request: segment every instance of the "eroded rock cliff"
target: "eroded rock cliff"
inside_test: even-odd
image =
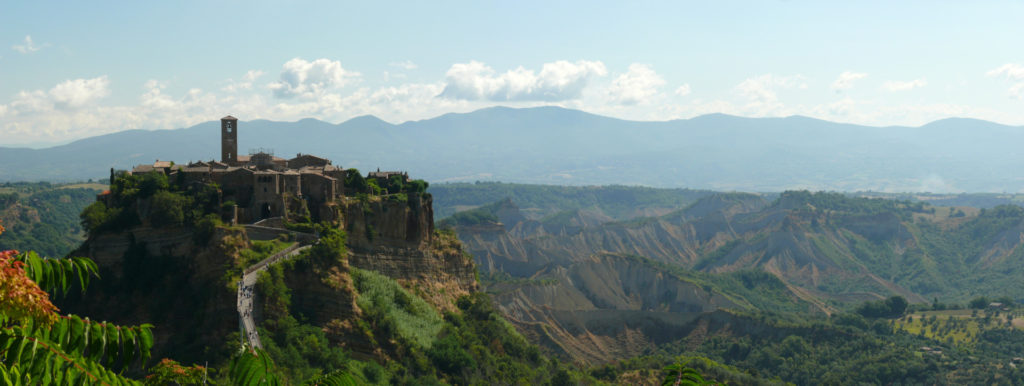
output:
[[[241,270],[240,252],[250,246],[249,235],[244,227],[220,227],[211,235],[199,235],[194,228],[154,228],[147,225],[92,235],[74,254],[91,258],[99,265],[102,279],[96,280],[86,293],[71,295],[60,304],[63,310],[100,320],[114,320],[124,324],[153,323],[155,337],[154,358],[169,357],[187,363],[214,363],[229,356],[238,344],[228,338],[239,329],[235,285]],[[376,342],[358,325],[362,315],[350,275],[351,267],[379,272],[394,279],[441,310],[452,310],[456,299],[477,289],[475,265],[452,233],[435,232],[430,195],[405,195],[391,198],[351,199],[335,203],[333,208],[337,226],[346,231],[345,255],[325,261],[304,254],[281,266],[283,281],[287,286],[291,305],[288,311],[298,319],[322,329],[332,343],[349,348],[354,355],[366,358],[386,358],[379,345],[388,342]],[[265,310],[257,308],[257,324]]]

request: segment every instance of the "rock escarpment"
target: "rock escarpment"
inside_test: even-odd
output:
[[[100,320],[114,320],[127,324],[153,323],[155,337],[154,358],[169,357],[187,363],[217,362],[230,356],[239,343],[227,339],[239,328],[235,287],[241,271],[240,252],[251,244],[245,227],[220,227],[211,235],[201,236],[192,228],[156,228],[145,225],[114,232],[102,232],[91,236],[74,254],[91,258],[99,265],[102,279],[96,281],[84,295],[74,294],[60,304],[63,310]],[[355,356],[380,358],[387,356],[373,340],[360,330],[359,323],[362,313],[356,303],[358,297],[349,274],[352,267],[379,272],[396,280],[440,309],[452,309],[456,298],[477,289],[474,264],[453,234],[435,232],[430,195],[412,195],[393,198],[348,199],[334,203],[333,210],[338,226],[347,232],[346,255],[328,262],[301,256],[281,265],[291,304],[289,312],[298,319],[321,328],[333,343],[350,348]],[[257,305],[255,314],[258,324],[263,313]],[[254,239],[266,237],[253,234]]]
[[[154,358],[170,357],[187,362],[222,359],[231,354],[223,344],[224,337],[237,329],[238,321],[235,305],[236,295],[224,275],[248,243],[245,233],[239,229],[219,228],[205,243],[197,240],[194,230],[186,228],[155,228],[141,226],[127,230],[93,235],[72,255],[90,257],[97,263],[101,278],[93,280],[87,292],[83,294],[73,291],[59,303],[63,311],[89,317],[95,320],[110,320],[125,324],[154,324]]]
[[[342,205],[342,215],[348,237],[349,264],[354,267],[378,272],[395,279],[407,286],[419,290],[421,296],[442,309],[452,308],[454,299],[477,289],[476,270],[472,257],[463,252],[461,243],[455,238],[454,234],[435,232],[433,219],[432,200],[431,195],[410,195],[406,201],[395,200],[369,201],[351,200]]]

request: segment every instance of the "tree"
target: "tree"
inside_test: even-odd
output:
[[[405,184],[406,190],[411,193],[424,193],[427,189],[429,187],[429,183],[423,180],[419,179],[414,179]]]
[[[664,378],[661,386],[667,386],[671,385],[676,386],[690,386],[713,385],[716,383],[704,380],[703,376],[695,369],[684,366],[683,364],[676,363],[663,368]]]
[[[969,303],[969,307],[973,309],[983,309],[987,307],[990,302],[986,297],[982,296],[972,299]]]
[[[901,296],[892,296],[886,300],[886,304],[889,310],[889,317],[893,317],[902,316],[905,312],[909,304],[906,299]]]
[[[366,180],[363,178],[358,169],[351,168],[346,170],[344,183],[345,189],[354,193],[367,193],[368,186]]]
[[[404,185],[404,176],[400,175],[391,175],[385,183],[385,188],[388,194],[395,194],[403,191]]]
[[[0,376],[6,384],[66,384],[103,383],[115,385],[138,383],[107,367],[123,369],[136,364],[143,366],[148,359],[153,340],[149,325],[123,327],[108,323],[99,323],[71,315],[59,315],[46,290],[68,292],[76,280],[84,291],[91,277],[97,276],[97,266],[90,260],[83,258],[44,259],[33,252],[20,253],[10,250],[0,252]]]
[[[80,215],[82,228],[91,233],[97,230],[101,226],[110,220],[114,211],[107,207],[105,203],[101,201],[96,201],[85,208]]]
[[[158,227],[163,226],[180,226],[184,224],[185,218],[185,211],[190,205],[191,200],[187,197],[164,190],[157,193],[152,196],[150,219],[153,225]]]

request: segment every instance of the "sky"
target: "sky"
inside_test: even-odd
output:
[[[1024,1],[800,1],[712,2],[492,1],[374,2],[304,1],[185,1],[5,2],[0,17],[0,146],[41,147],[128,129],[174,129],[233,115],[243,120],[264,119],[287,121],[311,118],[337,123],[369,113],[394,124],[498,105],[516,107],[555,105],[623,119],[648,120],[686,119],[712,112],[753,117],[803,116],[872,126],[918,125],[950,117],[972,117],[1016,126],[1024,123]]]

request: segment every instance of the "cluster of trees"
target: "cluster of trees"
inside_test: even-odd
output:
[[[813,192],[803,190],[799,191],[787,191],[782,193],[775,204],[791,206],[807,204],[819,209],[824,209],[854,214],[872,214],[886,212],[898,212],[905,209],[911,212],[926,213],[930,211],[926,208],[927,204],[923,202],[916,202],[879,198],[868,198],[856,197],[841,193],[831,192]]]
[[[368,179],[363,177],[360,173],[358,169],[352,168],[346,170],[346,174],[344,184],[346,190],[346,194],[359,195],[373,195],[416,194],[425,193],[430,183],[420,179],[405,181],[405,177],[398,175],[391,175],[382,185],[375,179]]]
[[[449,217],[438,222],[438,228],[450,228],[462,226],[469,226],[486,223],[495,223],[499,221],[499,217],[487,209],[478,208],[476,209],[458,212]]]
[[[894,318],[902,316],[906,311],[909,304],[906,299],[900,296],[893,296],[884,300],[864,302],[856,308],[856,313],[868,318]]]
[[[90,233],[102,230],[118,230],[130,227],[146,221],[157,227],[167,227],[200,225],[201,221],[216,222],[220,220],[221,198],[219,188],[214,184],[191,185],[187,188],[177,184],[171,184],[167,176],[161,173],[125,174],[117,176],[111,186],[109,199],[92,203],[83,210],[80,216],[82,226]]]
[[[948,382],[946,362],[940,357],[915,355],[916,348],[923,346],[936,346],[937,342],[918,336],[894,332],[885,320],[868,321],[853,313],[828,320],[810,319],[803,321],[781,321],[775,316],[766,314],[761,316],[739,317],[731,323],[739,325],[751,325],[744,329],[749,334],[735,335],[731,334],[717,335],[705,340],[694,350],[685,351],[689,355],[702,355],[721,363],[745,370],[750,374],[763,379],[776,379],[797,384],[927,384]],[[687,349],[685,341],[664,346],[659,355],[669,358]]]

